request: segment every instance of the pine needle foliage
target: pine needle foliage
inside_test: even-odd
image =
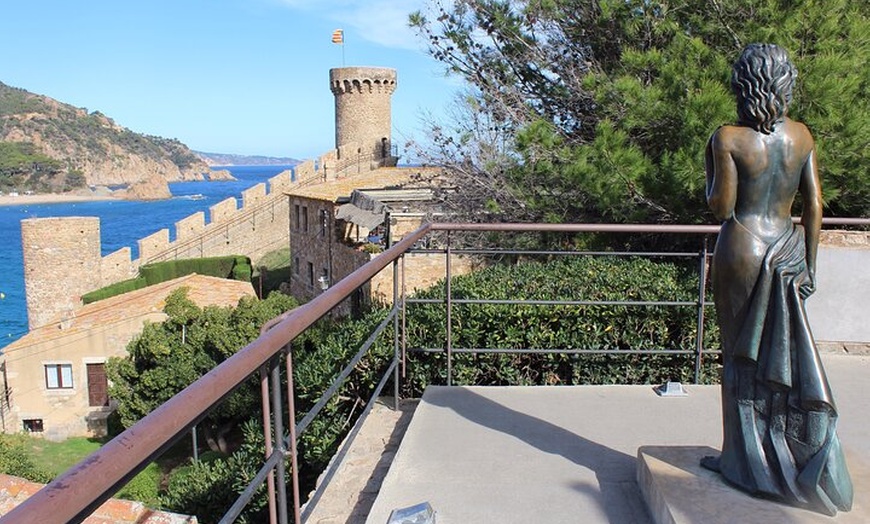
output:
[[[432,0],[428,16],[417,11],[409,21],[426,40],[431,55],[467,82],[471,90],[462,101],[468,112],[486,114],[435,126],[430,160],[451,167],[460,190],[444,195],[448,209],[478,220],[625,221],[698,223],[713,221],[703,199],[703,153],[706,140],[718,126],[736,121],[735,103],[729,87],[731,65],[747,43],[771,42],[787,48],[800,73],[790,116],[807,124],[816,136],[828,216],[870,216],[870,64],[870,11],[866,2],[830,1],[734,0],[460,0],[449,4]]]

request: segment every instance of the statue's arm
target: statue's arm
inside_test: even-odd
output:
[[[713,134],[707,145],[705,162],[706,170],[706,196],[708,205],[716,218],[723,221],[728,219],[732,216],[736,204],[737,184],[737,168],[729,150],[723,142],[727,137],[727,129],[721,128]]]
[[[806,260],[809,279],[801,285],[800,291],[803,298],[809,297],[815,290],[815,280],[816,262],[822,218],[822,204],[821,187],[816,159],[815,150],[812,148],[802,169],[800,187],[803,205],[801,223],[805,230],[806,252]]]

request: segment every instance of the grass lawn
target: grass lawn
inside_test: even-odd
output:
[[[90,438],[77,437],[61,442],[53,442],[38,438],[29,438],[28,442],[33,462],[39,467],[56,475],[64,471],[98,448],[103,444],[103,440]]]
[[[268,253],[254,264],[254,274],[252,279],[252,283],[258,291],[261,285],[263,298],[270,292],[278,289],[281,283],[285,282],[289,282],[291,275],[291,256],[289,248],[282,248]]]
[[[104,443],[105,439],[74,437],[61,442],[53,442],[38,438],[27,438],[31,458],[36,465],[56,476],[66,470],[97,449]],[[147,505],[156,505],[158,497],[158,490],[164,474],[157,463],[151,463],[125,486],[115,494],[116,498],[141,501]]]

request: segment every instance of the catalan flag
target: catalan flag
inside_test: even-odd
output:
[[[343,44],[344,42],[344,36],[343,29],[337,29],[333,31],[332,36],[332,43],[339,44]]]

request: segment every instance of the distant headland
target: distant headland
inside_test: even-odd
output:
[[[247,155],[193,151],[198,157],[210,167],[221,166],[260,166],[283,165],[294,166],[302,162],[297,159],[286,157],[275,157],[255,155]]]

